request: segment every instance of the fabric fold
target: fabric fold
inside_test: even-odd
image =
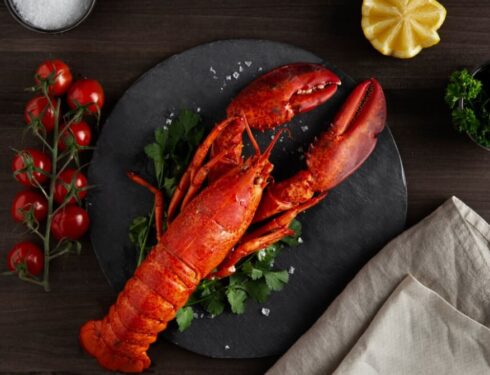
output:
[[[267,373],[271,375],[282,374],[332,374],[365,331],[381,307],[407,274],[413,274],[421,283],[434,291],[459,311],[486,326],[490,326],[490,226],[477,214],[457,198],[452,197],[430,215],[392,241],[367,263],[319,319]]]
[[[386,375],[390,374],[405,375],[435,374],[454,375],[482,375],[490,373],[490,329],[463,314],[434,292],[417,281],[413,276],[409,275],[404,279],[387,300],[363,334],[341,363],[333,375]]]

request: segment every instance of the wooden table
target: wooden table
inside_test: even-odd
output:
[[[0,180],[1,185],[0,248],[1,268],[6,253],[15,242],[27,237],[22,227],[14,224],[9,214],[11,200],[20,187],[12,180],[10,171],[11,147],[20,147],[24,127],[22,112],[29,95],[22,90],[31,84],[33,70],[43,59],[60,57],[76,70],[101,80],[107,92],[106,114],[129,85],[141,74],[168,56],[204,42],[229,38],[262,38],[292,43],[324,57],[357,79],[375,76],[380,80],[387,93],[390,126],[400,149],[405,168],[408,187],[408,225],[414,224],[452,195],[458,196],[489,221],[490,217],[490,153],[475,146],[467,137],[459,135],[452,129],[448,111],[443,101],[444,88],[451,71],[461,67],[472,67],[490,58],[490,3],[486,0],[442,0],[449,13],[440,33],[443,42],[411,60],[404,61],[385,57],[376,52],[364,38],[360,28],[360,1],[334,0],[289,1],[284,0],[219,1],[179,0],[100,0],[92,15],[79,28],[62,35],[42,35],[24,29],[11,18],[4,6],[0,5]],[[88,317],[99,315],[116,298],[100,271],[90,246],[86,244],[81,256],[61,259],[54,264],[51,294],[11,277],[1,277],[0,282],[0,372],[97,372],[100,368],[78,348],[77,338],[78,328]],[[214,360],[197,355],[160,341],[149,350],[155,366],[152,371],[167,374],[261,374],[277,359],[237,360]],[[23,144],[31,144],[28,136]]]

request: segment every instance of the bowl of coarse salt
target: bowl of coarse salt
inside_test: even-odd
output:
[[[5,0],[6,5],[13,17],[23,26],[33,31],[44,33],[61,33],[73,29],[83,22],[89,15],[95,6],[96,0]]]

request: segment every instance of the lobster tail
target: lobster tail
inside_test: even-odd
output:
[[[149,367],[151,362],[146,352],[150,344],[156,340],[158,333],[166,328],[168,322],[174,318],[178,309],[183,306],[196,287],[199,280],[196,274],[192,269],[162,247],[158,245],[149,255],[136,272],[133,278],[129,280],[104,319],[85,323],[82,327],[80,333],[80,342],[85,351],[96,358],[104,368],[115,371],[132,372],[140,372]]]

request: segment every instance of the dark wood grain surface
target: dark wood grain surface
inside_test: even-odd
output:
[[[411,60],[404,61],[385,57],[376,52],[364,38],[360,28],[360,1],[330,0],[291,1],[287,0],[220,1],[178,0],[100,0],[88,20],[77,29],[61,35],[41,35],[24,29],[13,20],[2,3],[0,10],[0,268],[9,248],[20,239],[28,237],[23,228],[14,224],[9,215],[10,202],[20,187],[12,180],[10,171],[11,147],[31,144],[29,137],[22,141],[24,104],[30,95],[21,90],[30,85],[34,68],[42,60],[52,57],[62,58],[78,72],[100,79],[107,91],[106,114],[127,87],[141,74],[166,57],[201,43],[226,38],[263,38],[291,43],[312,51],[338,66],[357,80],[375,75],[386,89],[390,125],[400,149],[405,168],[408,187],[408,225],[415,223],[452,195],[457,196],[490,221],[490,153],[478,148],[468,139],[452,130],[443,99],[443,91],[449,73],[460,66],[471,67],[490,59],[490,4],[488,0],[442,1],[449,13],[440,33],[443,42]],[[61,259],[53,264],[52,293],[46,294],[38,288],[7,277],[0,278],[0,372],[99,372],[99,367],[79,350],[77,339],[78,327],[89,317],[98,316],[116,298],[100,271],[90,247],[86,242],[82,256]],[[277,358],[250,360],[216,360],[198,356],[164,342],[159,342],[149,350],[155,366],[150,371],[169,374],[259,374],[264,372]]]

